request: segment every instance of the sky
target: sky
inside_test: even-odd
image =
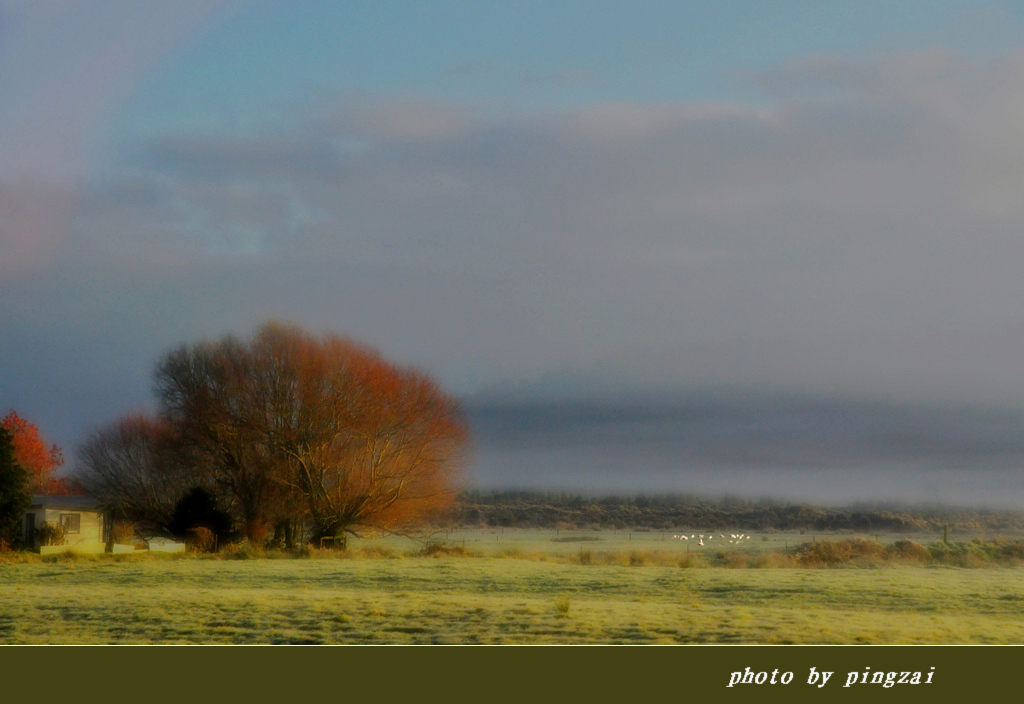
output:
[[[152,404],[151,373],[158,356],[176,344],[229,333],[245,335],[269,317],[353,336],[393,359],[429,371],[448,390],[471,401],[628,396],[639,392],[794,396],[901,404],[1024,408],[1024,132],[1024,9],[1019,3],[978,1],[726,2],[373,2],[0,0],[0,410],[16,409],[70,451],[90,429]]]

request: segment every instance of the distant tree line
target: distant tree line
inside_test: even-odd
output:
[[[686,527],[717,529],[734,528],[763,531],[819,530],[823,531],[892,532],[940,531],[947,525],[954,530],[1024,530],[1024,513],[1008,511],[875,506],[849,507],[821,507],[735,499],[708,500],[686,495],[666,495],[623,497],[592,497],[559,493],[512,491],[467,491],[462,494],[451,518],[451,525],[585,529],[643,528],[663,530]]]
[[[454,501],[456,476],[468,434],[459,406],[426,374],[385,361],[378,353],[351,340],[332,335],[317,337],[293,325],[266,323],[247,341],[230,336],[178,347],[159,359],[154,376],[158,410],[155,415],[134,414],[92,432],[78,449],[79,478],[91,492],[123,516],[155,530],[178,534],[195,525],[225,533],[224,514],[250,542],[261,545],[271,534],[285,543],[374,530],[405,532],[445,511]]]

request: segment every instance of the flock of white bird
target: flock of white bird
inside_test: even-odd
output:
[[[713,533],[708,535],[700,534],[696,535],[692,534],[690,536],[682,535],[674,535],[672,539],[677,539],[685,541],[691,539],[697,539],[697,544],[703,547],[705,536],[710,542],[714,537]],[[739,544],[744,539],[749,540],[751,536],[741,533],[739,534],[730,534],[730,539],[727,541],[731,544]],[[725,539],[725,534],[719,534],[719,539]]]

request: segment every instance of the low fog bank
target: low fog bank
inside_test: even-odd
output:
[[[879,503],[1011,509],[1024,507],[1024,411],[1017,409],[938,406],[912,406],[805,398],[758,396],[689,396],[665,394],[569,401],[469,399],[465,404],[474,439],[473,458],[466,477],[471,488],[564,491],[586,494],[686,493],[708,498],[731,497],[829,505]]]

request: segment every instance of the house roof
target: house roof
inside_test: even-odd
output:
[[[96,511],[101,510],[100,502],[97,498],[89,496],[54,495],[36,495],[32,497],[30,508],[36,509],[40,508],[45,509],[58,509]]]

